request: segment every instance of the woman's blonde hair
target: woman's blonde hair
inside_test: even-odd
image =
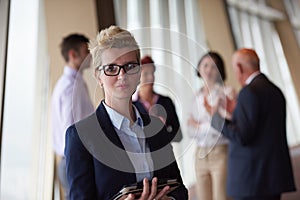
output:
[[[132,34],[128,31],[117,26],[112,25],[108,28],[102,30],[97,35],[95,40],[91,40],[89,44],[89,49],[91,53],[92,57],[92,64],[95,69],[95,73],[97,71],[97,67],[101,66],[102,64],[102,53],[106,50],[112,48],[132,48],[134,52],[135,50],[137,55],[137,60],[140,64],[140,50],[138,45],[135,39]]]

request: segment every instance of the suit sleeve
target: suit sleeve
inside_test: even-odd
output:
[[[258,124],[260,123],[259,116],[259,103],[258,99],[250,89],[246,88],[241,91],[239,96],[238,101],[236,108],[234,112],[232,121],[225,120],[221,118],[219,114],[214,115],[212,121],[212,126],[218,130],[220,130],[224,136],[226,136],[230,141],[238,143],[242,145],[247,145],[255,139],[257,131]]]
[[[70,199],[96,199],[96,192],[94,179],[93,158],[83,145],[79,137],[76,129],[74,125],[67,129],[66,138],[65,155],[66,159],[67,177],[70,188]]]

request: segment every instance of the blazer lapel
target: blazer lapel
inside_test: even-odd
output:
[[[143,119],[144,123],[144,131],[146,138],[146,142],[149,146],[154,167],[154,176],[164,177],[165,175],[163,171],[160,170],[164,168],[167,166],[175,160],[174,156],[169,153],[172,153],[171,145],[168,143],[171,141],[167,141],[164,136],[162,135],[167,134],[164,130],[164,126],[159,119],[152,118],[148,115],[144,115],[144,116],[141,115]]]
[[[97,118],[105,136],[114,144],[118,147],[124,150],[126,150],[125,149],[121,141],[116,132],[108,114],[103,104],[103,102],[101,102],[96,111]]]
[[[82,132],[80,137],[84,138],[83,144],[88,150],[97,160],[113,169],[134,174],[135,171],[133,166],[124,147],[121,142],[114,128],[106,110],[102,102],[98,107],[95,113],[88,118],[82,122],[76,125],[78,132]]]
[[[154,125],[151,120],[150,116],[147,114],[142,114],[141,112],[141,116],[143,120],[144,128],[144,133],[146,137],[146,142],[149,146],[150,150],[151,153],[159,148],[158,142],[154,140],[158,139],[154,136],[159,132],[155,132],[155,128]]]

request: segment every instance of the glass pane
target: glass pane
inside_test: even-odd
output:
[[[40,13],[41,9],[40,0],[15,0],[11,2],[8,41],[7,67],[4,112],[1,164],[1,195],[0,199],[12,199],[16,200],[37,199],[43,199],[44,191],[44,181],[47,176],[45,172],[46,161],[49,157],[45,155],[47,132],[46,124],[47,116],[47,100],[48,90],[47,85],[48,81],[46,55],[46,42],[45,37],[42,37],[44,32],[42,24],[44,19]],[[51,175],[51,169],[47,173]]]

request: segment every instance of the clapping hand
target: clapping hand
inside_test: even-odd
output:
[[[236,99],[234,99],[228,98],[226,95],[226,104],[225,108],[228,113],[232,114],[236,106]]]
[[[207,98],[204,98],[204,106],[207,111],[211,116],[215,114],[217,112],[219,105],[219,99],[218,102],[213,106],[211,106],[208,102]]]
[[[226,111],[224,112],[219,112],[219,113],[222,117],[226,119],[231,120],[231,117],[234,110],[236,106],[236,99],[232,99],[226,96],[226,99],[221,99],[219,103],[219,105]]]
[[[214,106],[211,106],[208,102],[207,98],[204,98],[204,106],[208,113],[212,116],[218,111],[219,111],[219,113],[223,118],[230,119],[233,112],[236,106],[236,100],[235,98],[233,99],[226,96],[226,98],[219,98],[217,102]],[[220,112],[220,107],[224,109],[223,110],[225,109],[226,112]]]

